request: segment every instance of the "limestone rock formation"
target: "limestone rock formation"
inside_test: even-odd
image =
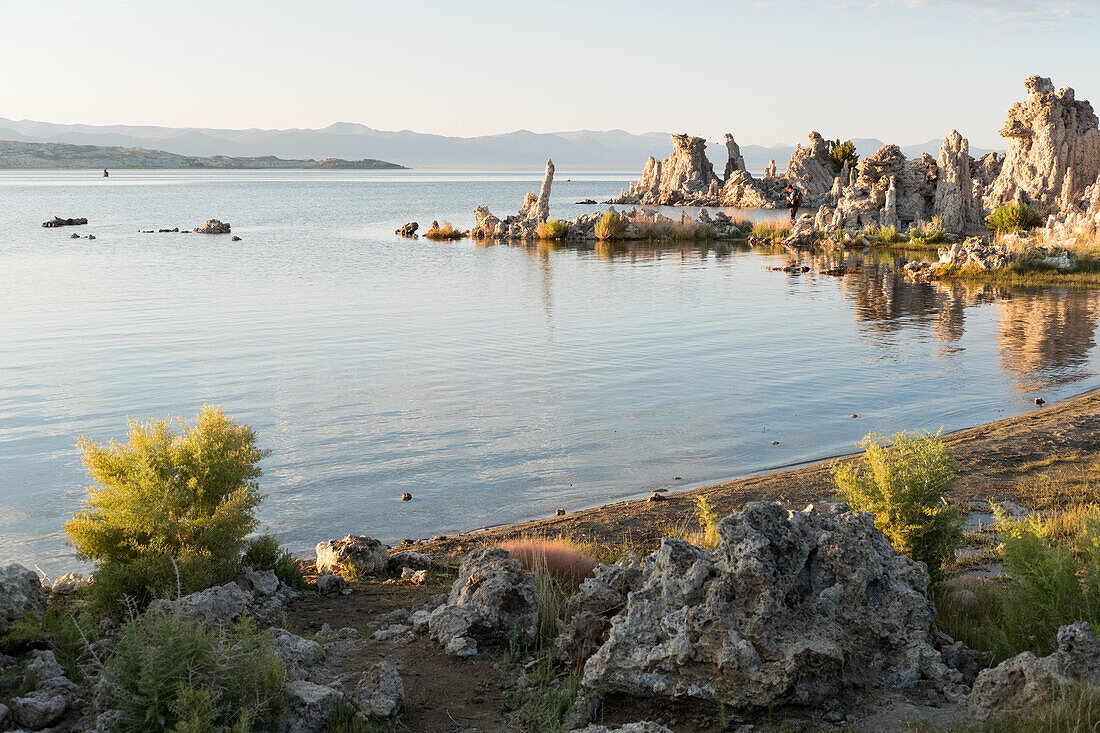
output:
[[[11,713],[17,723],[27,729],[34,731],[42,730],[58,724],[72,707],[79,690],[78,686],[66,677],[63,669],[56,659],[52,651],[37,651],[32,653],[32,658],[24,673],[24,686],[30,688],[26,694],[10,699]]]
[[[1056,92],[1050,78],[1032,76],[1025,81],[1026,99],[1009,109],[1007,121],[1000,134],[1010,140],[1001,171],[985,199],[986,209],[1021,199],[1044,214],[1063,214],[1082,208],[1085,188],[1095,181],[1100,171],[1100,129],[1097,117],[1089,101],[1076,101],[1073,89],[1068,87]]]
[[[433,611],[428,621],[429,634],[450,654],[465,656],[477,653],[478,643],[505,641],[514,638],[520,644],[532,644],[536,633],[538,617],[538,596],[534,576],[506,551],[498,548],[482,548],[471,552],[464,558],[446,603]]]
[[[551,189],[555,168],[552,160],[548,159],[545,167],[544,178],[537,201],[537,221],[544,222],[549,218],[549,213]]]
[[[319,662],[323,656],[324,652],[320,644],[316,641],[304,638],[282,628],[274,627],[267,631],[272,640],[272,647],[275,653],[286,667],[288,678],[294,680],[301,680],[306,678],[305,669]]]
[[[792,155],[786,173],[787,182],[803,191],[805,205],[816,206],[825,201],[832,188],[834,178],[838,175],[839,170],[836,164],[829,156],[829,143],[815,130],[809,134],[810,146],[803,148],[800,144]]]
[[[773,178],[777,177],[777,171],[776,162],[774,159],[770,159],[768,164],[765,169],[764,174],[764,178]]]
[[[738,145],[730,132],[724,135],[724,142],[727,148],[728,157],[723,177],[727,182],[733,173],[747,170],[745,162]]]
[[[347,577],[357,577],[377,574],[385,571],[389,558],[386,546],[378,541],[366,536],[353,536],[349,535],[340,540],[334,539],[318,543],[315,548],[317,569],[319,573],[338,573]]]
[[[603,644],[611,624],[611,618],[619,613],[625,606],[628,593],[641,587],[641,567],[637,557],[633,552],[627,552],[615,565],[600,564],[593,571],[593,576],[582,581],[576,594],[571,597],[568,604],[570,621],[562,630],[556,641],[560,650],[578,669]]]
[[[248,616],[267,622],[276,620],[285,602],[298,596],[297,592],[279,582],[273,571],[254,571],[246,566],[237,580],[220,586],[214,586],[174,600],[160,599],[150,604],[150,609],[164,612],[181,611],[190,616],[212,624],[228,625],[241,618]]]
[[[983,229],[982,202],[982,188],[979,176],[977,190],[971,172],[977,165],[970,156],[968,140],[954,129],[941,142],[938,163],[938,169],[933,208],[934,215],[941,217],[945,230],[955,232],[965,232]]]
[[[812,508],[792,514],[778,504],[755,502],[718,523],[719,545],[713,553],[680,540],[664,539],[660,548],[644,562],[641,589],[630,593],[625,612],[614,619],[608,640],[585,664],[583,683],[596,694],[621,693],[642,697],[701,698],[745,709],[790,703],[813,706],[833,699],[845,690],[915,688],[925,683],[939,687],[959,681],[959,673],[946,665],[938,645],[945,639],[933,628],[934,608],[927,596],[929,580],[924,566],[897,553],[874,527],[872,515],[858,512],[832,513]]]
[[[7,634],[12,624],[22,619],[29,613],[40,619],[46,607],[46,598],[38,576],[35,572],[17,564],[12,564],[0,569],[0,636]]]
[[[880,220],[880,226],[897,228],[900,224],[897,209],[897,199],[896,176],[890,176],[889,183],[885,196],[885,200]]]
[[[640,179],[623,192],[613,203],[656,205],[674,205],[696,201],[707,206],[707,195],[714,184],[722,185],[706,155],[706,140],[702,138],[681,134],[672,136],[673,153],[661,163],[652,157],[647,160]]]
[[[192,232],[207,234],[226,234],[231,233],[231,225],[228,223],[224,223],[216,219],[212,219],[206,221],[202,227],[195,227]]]
[[[1057,649],[1050,656],[1038,658],[1030,652],[1025,652],[979,673],[967,701],[968,707],[981,718],[1012,713],[1026,716],[1044,703],[1050,702],[1059,691],[1059,686],[1086,683],[1100,687],[1100,637],[1094,636],[1087,622],[1080,622],[1059,628],[1057,636]]]

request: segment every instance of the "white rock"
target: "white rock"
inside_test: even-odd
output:
[[[352,579],[384,572],[389,558],[386,546],[378,541],[366,536],[353,536],[349,535],[340,540],[334,539],[319,543],[316,547],[317,569],[319,573],[339,573],[345,577]]]
[[[12,564],[0,569],[0,636],[7,634],[12,624],[25,618],[29,612],[40,620],[46,606],[46,597],[39,578],[35,572],[17,564]]]

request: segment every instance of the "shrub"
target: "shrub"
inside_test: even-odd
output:
[[[775,221],[764,221],[753,225],[752,232],[752,236],[762,239],[774,241],[786,239],[791,233],[790,227],[784,226]]]
[[[891,226],[889,227],[879,227],[875,233],[875,238],[881,245],[888,245],[897,243],[903,240],[903,236],[899,233],[895,227]]]
[[[181,421],[178,432],[168,419],[144,424],[130,421],[129,442],[100,445],[85,437],[78,441],[89,477],[98,484],[89,488],[84,507],[64,527],[80,558],[96,561],[95,581],[90,589],[98,605],[117,606],[128,596],[141,605],[157,595],[192,592],[235,575],[245,538],[256,526],[254,511],[263,498],[256,481],[262,472],[257,464],[268,452],[256,448],[253,430],[228,418],[220,408],[204,406],[191,427]]]
[[[107,705],[121,713],[117,728],[123,731],[136,731],[173,729],[187,731],[275,729],[286,712],[285,667],[273,650],[270,639],[248,621],[229,628],[207,626],[180,613],[151,611],[121,626],[115,648],[105,665],[99,689]]]
[[[910,234],[910,240],[912,244],[919,246],[937,245],[946,241],[946,232],[943,224],[942,217],[936,216],[929,222],[920,222],[913,228]]]
[[[1042,224],[1042,218],[1031,210],[1027,204],[1019,203],[1011,203],[997,207],[986,220],[988,228],[999,234],[1011,233],[1020,230],[1032,229]]]
[[[275,535],[266,532],[249,541],[244,552],[243,563],[257,570],[273,570],[278,578],[287,585],[298,590],[304,590],[308,587],[303,577],[300,564],[291,553],[280,546]]]
[[[838,139],[829,143],[829,156],[836,166],[839,171],[846,160],[849,164],[850,168],[854,168],[859,159],[854,143],[850,140],[842,142]],[[848,182],[841,182],[846,185]]]
[[[445,220],[442,226],[436,221],[433,221],[431,226],[424,236],[431,240],[454,240],[466,237],[468,233],[461,230],[455,229],[451,223]]]
[[[570,223],[564,220],[558,219],[550,219],[540,223],[537,228],[537,234],[540,239],[551,240],[557,240],[564,239],[568,234],[570,227]]]
[[[885,436],[870,434],[860,443],[865,452],[859,464],[833,463],[833,475],[838,494],[854,509],[870,512],[875,515],[875,525],[887,538],[897,551],[925,564],[933,580],[940,579],[944,563],[951,559],[961,538],[961,516],[957,508],[947,506],[944,497],[949,491],[954,479],[955,464],[950,457],[940,435],[899,433],[889,439]],[[891,439],[894,445],[888,450],[886,445]]]
[[[696,515],[702,534],[701,545],[712,550],[718,545],[719,537],[717,530],[717,526],[720,516],[706,496],[700,496],[695,499]]]
[[[602,240],[611,239],[620,239],[624,238],[627,226],[627,222],[612,210],[609,209],[596,224],[594,231],[597,238]]]

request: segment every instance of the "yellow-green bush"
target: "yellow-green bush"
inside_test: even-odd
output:
[[[246,536],[256,528],[255,509],[263,498],[256,483],[262,472],[257,464],[267,453],[256,447],[253,430],[228,418],[220,408],[205,406],[191,424],[162,420],[142,424],[131,420],[128,443],[112,441],[103,446],[86,437],[77,441],[89,476],[96,484],[90,487],[84,506],[64,527],[80,558],[96,562],[95,582],[91,586],[92,595],[101,606],[121,605],[127,596],[141,606],[154,596],[191,592],[228,579],[236,573]]]
[[[594,231],[596,237],[602,240],[623,238],[626,232],[627,222],[616,213],[609,209],[596,224]]]
[[[1020,230],[1032,229],[1042,224],[1042,218],[1030,209],[1027,204],[1019,203],[1011,203],[997,207],[986,220],[988,228],[1000,234],[1009,233]]]
[[[835,462],[832,469],[838,495],[854,509],[872,513],[875,517],[875,525],[899,552],[926,564],[930,575],[934,580],[941,577],[944,564],[952,558],[961,538],[961,515],[957,508],[948,506],[945,501],[953,483],[956,466],[939,434],[913,434],[899,433],[891,437],[868,434],[860,444],[865,452],[861,460],[855,464]]]
[[[537,228],[537,234],[541,239],[550,240],[557,240],[564,239],[568,234],[571,224],[567,221],[559,219],[549,219],[540,223]]]

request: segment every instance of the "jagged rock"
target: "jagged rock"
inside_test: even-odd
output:
[[[428,623],[430,635],[450,653],[461,656],[476,653],[478,643],[497,642],[514,639],[521,644],[532,644],[536,633],[538,616],[538,597],[534,576],[506,551],[498,548],[482,548],[471,552],[464,558],[446,603],[433,611]]]
[[[674,733],[668,728],[655,722],[647,721],[631,723],[620,726],[610,727],[591,724],[586,728],[580,728],[574,729],[569,733]]]
[[[1014,104],[1000,133],[1010,141],[1000,172],[985,199],[986,209],[1018,200],[1028,203],[1042,214],[1064,214],[1082,208],[1085,188],[1100,176],[1100,130],[1097,117],[1089,101],[1075,101],[1074,89],[1066,87],[1056,93],[1050,78],[1031,76],[1025,82],[1027,95],[1024,101]]]
[[[64,670],[58,662],[53,651],[45,650],[31,652],[31,660],[24,669],[24,679],[26,684],[36,686],[44,682],[65,676]]]
[[[149,609],[170,612],[177,609],[194,618],[211,623],[226,625],[248,615],[254,598],[252,593],[243,589],[234,581],[224,585],[211,587],[174,600],[161,599],[154,601]]]
[[[414,570],[409,567],[403,567],[401,573],[400,578],[403,580],[408,580],[416,584],[421,584],[427,581],[427,570]]]
[[[728,157],[723,177],[727,181],[734,172],[743,171],[747,171],[745,162],[738,145],[733,137],[730,133],[726,133],[724,137],[724,142],[727,147]]]
[[[62,576],[55,581],[52,586],[50,592],[54,596],[65,596],[70,595],[78,591],[88,583],[83,574],[76,572],[71,572]]]
[[[941,217],[945,229],[954,232],[974,231],[983,228],[982,217],[981,188],[975,189],[971,171],[976,164],[969,154],[968,140],[954,129],[942,140],[939,154],[937,179],[934,197],[934,215]]]
[[[777,168],[775,159],[770,159],[768,164],[765,169],[764,174],[765,179],[769,178],[773,178],[777,177]]]
[[[402,551],[390,555],[388,559],[387,569],[392,572],[396,572],[402,568],[411,568],[415,570],[426,570],[432,568],[432,561],[430,556],[425,553],[413,551]]]
[[[231,225],[215,219],[211,219],[206,221],[202,227],[195,227],[192,232],[207,234],[222,234],[231,233]]]
[[[829,144],[816,130],[809,133],[810,146],[803,148],[800,144],[792,155],[787,168],[786,182],[802,191],[805,205],[815,206],[826,201],[831,190],[834,178],[839,174],[839,168],[829,155]]]
[[[307,668],[319,662],[323,655],[322,647],[318,642],[304,638],[282,628],[274,627],[267,630],[272,639],[273,650],[286,667],[289,679],[296,680],[301,680],[305,678]]]
[[[279,591],[280,582],[273,570],[262,571],[256,571],[246,565],[241,571],[236,582],[243,589],[261,598],[266,598],[275,594]]]
[[[885,196],[885,200],[879,224],[883,227],[892,227],[896,228],[900,226],[897,210],[897,201],[896,178],[891,176],[889,180],[889,184]]]
[[[378,718],[392,718],[400,712],[403,706],[404,686],[398,671],[386,661],[380,661],[361,675],[352,698],[364,714]]]
[[[1100,637],[1094,636],[1087,622],[1079,622],[1060,628],[1057,635],[1057,649],[1050,656],[1038,658],[1031,652],[1025,652],[979,673],[967,701],[967,706],[981,718],[1012,713],[1026,715],[1053,699],[1060,686],[1085,683],[1100,687]]]
[[[937,161],[928,154],[922,154],[921,159],[908,161],[897,145],[884,145],[874,154],[860,160],[855,169],[855,184],[844,193],[849,202],[859,201],[868,196],[878,212],[886,206],[886,196],[892,177],[895,181],[896,209],[899,225],[906,225],[916,221],[928,220],[931,215],[937,177]],[[869,217],[863,216],[862,224],[876,223],[877,214]],[[850,202],[846,209],[858,208],[864,210],[863,204],[853,207]]]
[[[814,219],[814,228],[819,231],[824,231],[828,230],[832,227],[832,223],[834,216],[834,210],[825,205],[819,207]]]
[[[38,576],[35,572],[17,564],[11,564],[0,569],[0,636],[6,635],[14,622],[21,620],[30,612],[40,620],[46,606],[46,597]]]
[[[46,729],[60,722],[67,712],[72,701],[71,692],[63,688],[52,688],[48,689],[37,689],[23,696],[10,699],[10,707],[13,718],[16,722],[30,730],[35,731]]]
[[[626,612],[614,619],[608,640],[585,664],[583,684],[598,694],[623,693],[640,697],[702,698],[744,709],[788,703],[814,705],[835,699],[842,691],[881,688],[913,688],[925,683],[942,687],[961,678],[947,667],[935,643],[934,608],[927,596],[929,579],[924,566],[896,553],[865,512],[827,513],[812,508],[792,514],[777,504],[754,502],[718,523],[719,545],[713,553],[680,540],[664,539],[659,550],[644,561],[642,588],[629,595]]]
[[[289,733],[320,733],[327,730],[327,718],[333,707],[343,699],[343,695],[333,687],[321,685],[302,680],[290,682],[286,687],[289,693],[291,714],[287,724]]]
[[[417,238],[418,236],[416,233],[419,226],[417,222],[410,222],[403,225],[396,230],[395,229],[395,234],[403,237],[412,238]]]
[[[815,217],[808,213],[799,216],[792,227],[791,234],[781,243],[785,246],[790,247],[803,247],[812,246],[815,240],[814,234],[815,230]]]
[[[706,196],[711,189],[711,184],[717,182],[721,185],[706,154],[706,141],[702,138],[681,134],[672,136],[673,153],[661,163],[651,157],[647,161],[639,180],[612,202],[621,204],[672,205],[690,202],[694,200],[707,205]]]
[[[48,228],[53,228],[65,226],[82,225],[88,224],[88,220],[85,218],[69,218],[63,219],[59,217],[55,217],[51,220],[43,223],[41,227]]]
[[[546,164],[544,177],[537,200],[537,221],[544,222],[548,219],[550,202],[551,188],[555,167],[552,160],[548,159]]]
[[[338,574],[326,573],[319,576],[316,581],[317,592],[322,596],[337,596],[341,594],[346,585],[344,578]]]
[[[501,220],[495,216],[491,214],[487,206],[477,206],[474,210],[475,222],[474,226],[471,230],[470,236],[475,239],[493,238],[499,236],[503,233],[502,224]]]
[[[601,564],[594,568],[592,577],[584,579],[579,585],[578,592],[569,599],[568,607],[570,622],[562,627],[556,642],[560,650],[578,669],[603,644],[611,624],[611,618],[624,610],[628,593],[641,587],[641,567],[637,557],[633,552],[628,552],[614,565]]]
[[[319,573],[338,573],[350,579],[385,572],[389,557],[386,546],[378,541],[366,536],[353,536],[349,535],[342,539],[324,541],[316,545],[316,565]]]

